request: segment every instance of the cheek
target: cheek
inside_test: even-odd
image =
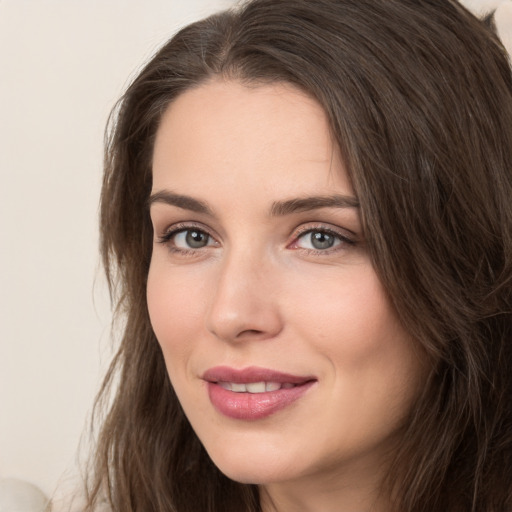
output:
[[[309,338],[325,348],[343,352],[345,357],[356,361],[360,358],[364,359],[376,349],[385,345],[385,340],[394,338],[401,329],[395,313],[370,263],[355,266],[345,269],[333,278],[322,278],[302,279],[290,296],[290,311],[294,311],[294,315],[304,331],[309,331]]]
[[[190,281],[191,277],[181,272],[172,272],[163,262],[152,262],[148,276],[147,291],[147,298],[148,308],[151,324],[163,351],[167,364],[186,356],[193,347],[197,332],[201,325],[201,321],[204,317],[204,295],[205,289],[200,280]]]
[[[297,290],[290,309],[295,312],[298,339],[307,339],[316,354],[320,354],[332,370],[326,377],[332,381],[334,395],[352,410],[360,410],[361,418],[374,408],[384,415],[386,408],[392,408],[402,415],[416,395],[419,381],[424,373],[421,362],[423,358],[418,347],[400,324],[398,317],[372,267],[368,264],[354,268],[332,281],[323,280],[321,288],[312,282],[304,283],[304,288]]]

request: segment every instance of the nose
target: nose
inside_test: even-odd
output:
[[[213,292],[206,319],[207,329],[218,338],[228,342],[237,342],[247,340],[262,340],[274,338],[282,329],[283,325],[278,303],[279,296],[277,283],[279,279],[277,269],[263,258],[245,253],[230,255],[221,263],[216,283],[216,288]]]

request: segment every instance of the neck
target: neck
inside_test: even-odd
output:
[[[329,475],[323,474],[313,478],[305,478],[290,482],[281,482],[265,485],[260,487],[261,512],[392,512],[392,507],[389,501],[380,490],[382,473],[376,472],[363,474],[357,471],[347,471],[345,475],[338,472]]]

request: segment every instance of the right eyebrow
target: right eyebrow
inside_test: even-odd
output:
[[[208,215],[213,215],[212,211],[206,204],[201,201],[186,195],[176,194],[166,190],[162,190],[155,193],[150,196],[147,203],[149,208],[156,203],[162,203],[191,211]]]

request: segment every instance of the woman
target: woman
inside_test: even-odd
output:
[[[512,509],[512,376],[511,271],[512,267],[512,76],[504,50],[490,30],[455,2],[392,0],[252,0],[237,10],[222,13],[183,29],[155,55],[125,93],[113,121],[107,152],[101,211],[103,261],[125,323],[121,346],[103,387],[103,397],[113,382],[118,383],[100,433],[88,506],[92,511],[103,495],[114,511],[390,511],[503,512]]]

